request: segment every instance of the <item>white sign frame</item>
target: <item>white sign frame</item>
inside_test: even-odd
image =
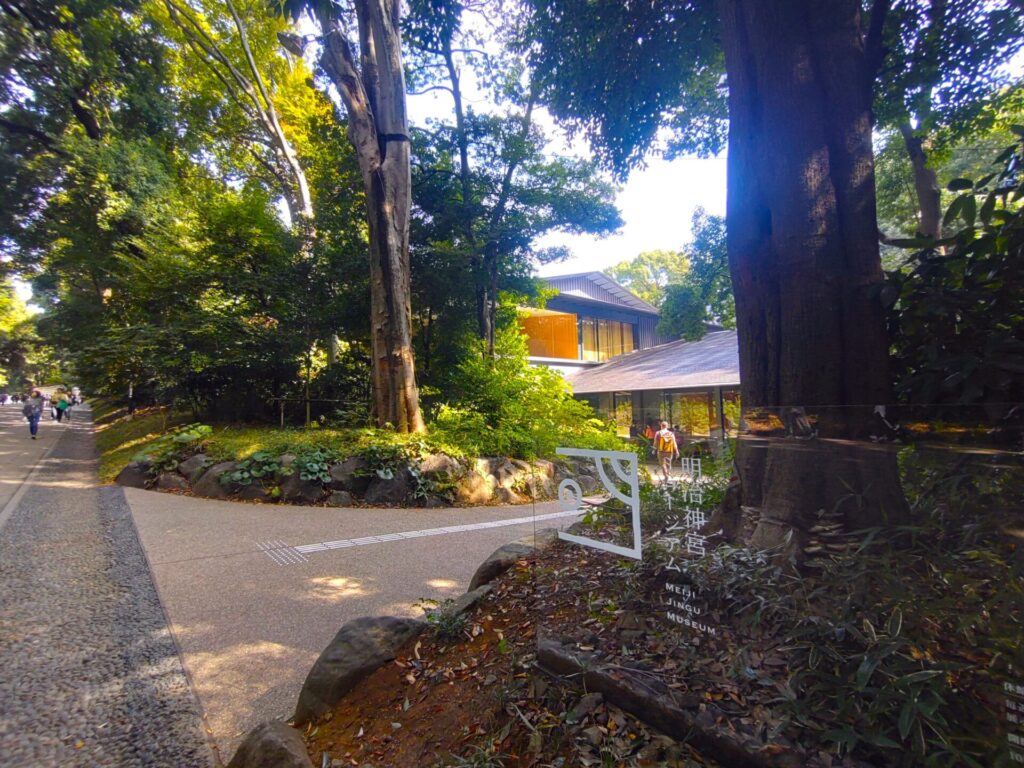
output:
[[[636,453],[628,451],[606,451],[570,448],[556,448],[556,454],[569,457],[592,459],[605,489],[612,497],[628,505],[631,510],[633,541],[632,547],[627,547],[572,534],[559,530],[558,537],[563,540],[636,560],[643,561],[640,509],[638,459]],[[582,491],[577,481],[570,478],[559,483],[558,497],[563,509],[574,508],[582,512]],[[605,460],[609,463],[620,481],[628,484],[630,495],[625,495],[609,477],[605,468]]]

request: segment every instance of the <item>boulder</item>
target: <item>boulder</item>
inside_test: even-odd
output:
[[[495,482],[498,487],[512,490],[523,487],[533,473],[532,467],[524,461],[501,458],[491,461],[491,475],[495,478]]]
[[[601,485],[599,481],[593,477],[581,474],[575,478],[584,494],[589,495],[599,491]]]
[[[531,497],[535,499],[541,499],[552,498],[555,496],[557,487],[553,480],[543,475],[538,474],[527,478],[524,484],[526,490]]]
[[[331,478],[329,486],[332,490],[346,491],[358,495],[364,494],[371,482],[371,474],[368,463],[362,457],[352,457],[332,466],[329,471]]]
[[[394,472],[393,478],[388,479],[377,476],[372,477],[364,495],[364,501],[368,504],[375,505],[398,504],[408,503],[410,497],[415,487],[413,475],[408,467],[403,467]]]
[[[489,502],[494,495],[495,482],[492,476],[482,474],[476,471],[471,471],[461,478],[456,488],[456,499],[460,502],[466,504],[483,504]]]
[[[525,503],[528,499],[509,488],[503,487],[499,487],[495,489],[493,499],[498,502],[504,504],[520,504]]]
[[[556,466],[553,462],[541,459],[533,461],[533,466],[536,474],[541,475],[549,479],[555,478]]]
[[[491,584],[485,584],[475,589],[467,592],[454,599],[448,610],[450,614],[457,615],[465,613],[475,606],[477,602],[489,593],[492,589]]]
[[[174,472],[164,472],[158,476],[156,484],[157,488],[164,491],[187,491],[189,487],[188,481],[180,475]]]
[[[468,591],[471,592],[491,582],[514,565],[518,561],[531,555],[536,551],[545,549],[558,540],[557,529],[548,528],[527,536],[498,548],[480,565],[471,580]]]
[[[512,542],[497,549],[480,565],[474,574],[469,585],[470,592],[489,583],[509,569],[518,561],[534,553],[534,547],[516,542]]]
[[[227,768],[313,768],[307,753],[305,743],[299,731],[280,721],[270,721],[257,726],[249,732],[228,764]]]
[[[334,507],[349,507],[353,505],[353,497],[351,493],[347,491],[332,491],[327,500],[327,505]]]
[[[136,488],[146,488],[152,478],[149,472],[149,465],[142,463],[136,463],[134,462],[127,465],[116,477],[116,483],[122,486]]]
[[[242,487],[238,494],[238,498],[249,501],[268,502],[273,500],[273,498],[268,490],[258,483],[251,483],[250,485]]]
[[[421,474],[426,477],[432,479],[446,476],[451,477],[457,477],[462,472],[462,467],[456,459],[442,453],[425,456],[417,465]]]
[[[319,479],[309,480],[303,480],[297,466],[292,472],[281,479],[280,486],[281,500],[296,502],[307,504],[312,504],[319,500],[324,491],[323,484]]]
[[[236,468],[237,464],[233,460],[216,464],[206,471],[195,484],[193,488],[194,495],[207,498],[220,499],[227,498],[233,492],[239,490],[239,486],[234,483],[227,484],[219,482],[221,475]]]
[[[178,464],[177,471],[191,482],[197,481],[206,467],[210,460],[205,454],[196,454]]]
[[[381,666],[393,660],[401,647],[424,630],[426,623],[419,620],[401,617],[382,616],[358,618],[346,623],[320,655],[310,671],[302,687],[293,719],[296,724],[301,726],[320,717],[341,701],[343,697],[361,681]]]
[[[435,494],[430,494],[423,500],[422,505],[425,508],[445,508],[450,506],[450,500],[442,496]]]

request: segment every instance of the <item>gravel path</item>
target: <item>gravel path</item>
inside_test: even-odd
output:
[[[93,435],[86,411],[79,409],[71,426],[43,422],[41,430],[64,430],[54,449],[28,481],[26,490],[0,531],[0,766],[164,766],[182,768],[211,765],[214,761],[200,719],[198,704],[188,685],[123,494],[120,488],[96,488]],[[18,461],[29,444],[16,408],[0,409],[0,453],[5,461]]]

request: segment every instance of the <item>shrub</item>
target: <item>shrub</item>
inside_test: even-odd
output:
[[[600,449],[621,449],[623,444],[610,425],[599,419],[588,404],[573,398],[570,386],[557,371],[529,365],[526,338],[513,326],[497,332],[494,357],[489,356],[481,345],[460,364],[456,380],[459,391],[457,401],[437,409],[433,427],[443,438],[468,448],[469,453],[480,455],[503,455],[521,458],[549,456],[561,445]]]
[[[149,464],[149,473],[156,475],[162,472],[173,471],[185,456],[194,452],[201,441],[212,433],[211,426],[196,423],[177,428],[154,441],[133,457],[132,461]]]

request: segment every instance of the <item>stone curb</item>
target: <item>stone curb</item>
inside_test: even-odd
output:
[[[311,668],[300,692],[292,722],[297,727],[316,720],[357,689],[362,681],[395,658],[398,651],[427,628],[426,622],[405,617],[381,616],[357,618],[345,623]],[[492,582],[519,560],[549,547],[558,540],[557,529],[547,528],[500,547],[479,566],[468,591],[455,599],[447,611],[455,615],[466,613],[493,589]],[[229,768],[305,768],[311,763],[292,760],[293,735],[301,741],[299,730],[279,721],[270,721],[258,725],[248,733],[229,764]]]

